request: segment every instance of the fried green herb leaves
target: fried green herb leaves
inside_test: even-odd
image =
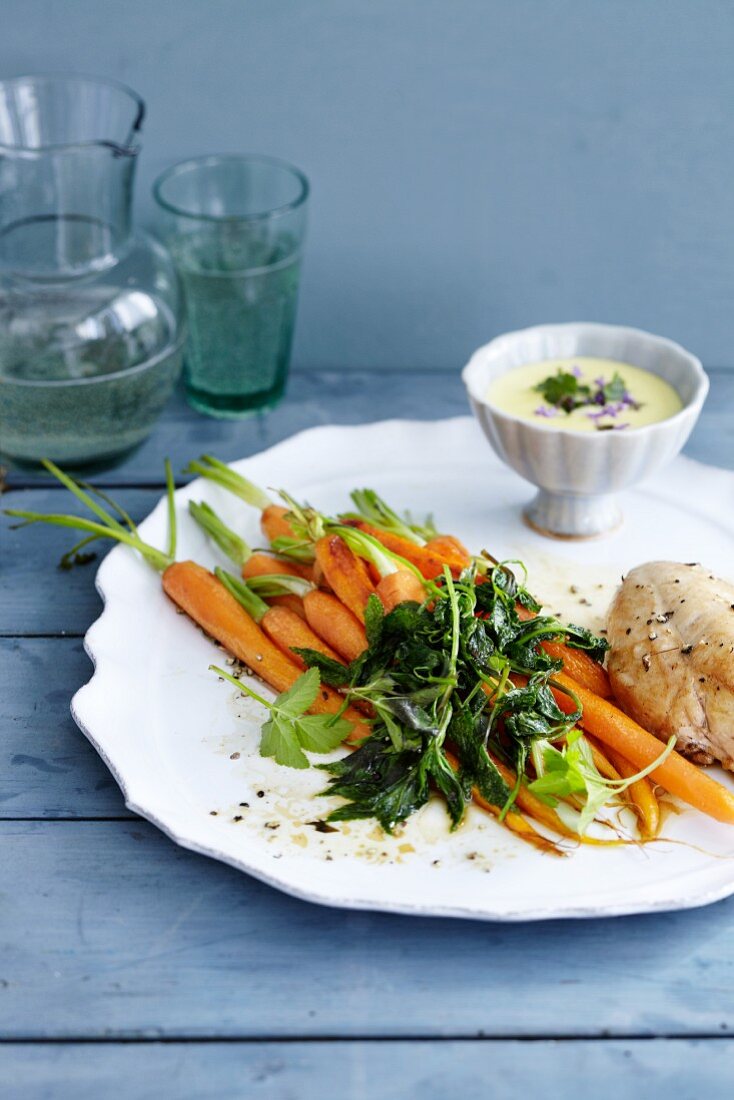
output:
[[[607,643],[577,628],[566,628],[555,618],[536,615],[539,606],[506,563],[490,567],[479,585],[474,567],[457,580],[447,572],[435,582],[433,594],[423,605],[404,602],[385,616],[376,598],[366,611],[369,647],[348,669],[310,650],[298,651],[307,664],[319,670],[325,682],[348,690],[349,699],[368,702],[374,711],[373,732],[350,757],[320,766],[332,776],[325,794],[341,796],[347,801],[330,815],[330,820],[375,817],[388,832],[425,803],[432,788],[442,796],[453,825],[460,823],[473,788],[505,813],[512,806],[518,787],[510,791],[494,760],[502,760],[522,778],[534,741],[549,743],[566,736],[581,714],[578,705],[568,716],[559,709],[549,685],[560,664],[538,646],[543,639],[570,639],[593,654],[603,653]],[[526,678],[520,687],[512,683],[511,674]],[[527,608],[534,617],[526,618],[517,608]]]

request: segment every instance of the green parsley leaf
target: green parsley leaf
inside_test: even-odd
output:
[[[280,694],[271,704],[247,685],[215,665],[210,668],[245,694],[253,698],[269,710],[269,718],[263,725],[261,733],[260,754],[274,759],[279,765],[300,769],[308,768],[309,762],[304,751],[326,754],[337,747],[352,730],[352,722],[332,714],[306,715],[315,701],[320,689],[319,669],[312,668],[300,676],[290,688]]]
[[[266,757],[272,757],[280,765],[303,770],[309,766],[309,762],[300,745],[296,725],[277,714],[273,714],[264,724],[261,732],[260,755]]]
[[[567,413],[586,403],[591,391],[588,386],[580,383],[574,374],[560,370],[556,374],[550,376],[534,387],[535,391],[540,393],[547,404],[563,409]]]
[[[352,723],[343,718],[336,718],[332,715],[310,715],[297,719],[295,723],[298,739],[302,747],[308,751],[321,754],[330,752],[339,746],[352,729]]]
[[[320,683],[319,671],[313,667],[301,675],[289,689],[278,695],[272,705],[272,709],[288,716],[297,717],[305,713],[314,703],[318,694]]]

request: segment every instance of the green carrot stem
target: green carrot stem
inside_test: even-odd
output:
[[[275,553],[286,560],[292,560],[304,564],[313,563],[315,556],[312,543],[304,539],[291,536],[279,536],[272,541],[271,548]]]
[[[125,531],[125,528],[73,479],[51,461],[45,459],[41,461],[45,468],[71,492],[84,505],[110,528],[119,531]]]
[[[168,520],[168,555],[171,560],[175,560],[177,543],[177,524],[175,504],[175,484],[170,460],[166,457],[165,462],[166,488]]]
[[[421,582],[425,583],[423,576],[415,565],[399,555],[389,550],[373,536],[359,529],[345,525],[335,523],[326,525],[326,533],[339,535],[351,550],[359,557],[367,561],[375,567],[381,577],[385,577],[396,572],[404,570],[412,572]]]
[[[253,592],[243,580],[216,566],[215,571],[216,576],[229,592],[258,624],[269,609],[265,601]]]
[[[124,508],[107,493],[101,489],[81,480],[75,483],[83,489],[87,490],[101,500],[105,502],[122,521],[133,534],[138,535],[137,526]]]
[[[237,496],[245,502],[261,511],[270,506],[272,502],[266,493],[257,486],[217,459],[209,455],[202,455],[199,460],[190,461],[184,472],[204,477]]]
[[[350,495],[359,513],[369,521],[384,530],[393,532],[418,545],[424,545],[425,540],[388,505],[373,489],[355,489]]]
[[[241,568],[251,555],[251,550],[246,541],[229,528],[213,509],[205,502],[189,501],[189,511],[192,517],[205,533],[222,551],[231,560]]]
[[[13,509],[8,509],[6,514],[24,521],[20,526],[41,523],[89,532],[97,537],[109,538],[129,546],[140,553],[143,558],[158,571],[164,571],[173,561],[166,554],[144,542],[139,538],[118,525],[113,528],[82,517],[58,514],[45,514]]]
[[[266,574],[249,578],[247,582],[249,589],[265,599],[283,595],[294,595],[303,597],[316,587],[305,578],[283,574]]]

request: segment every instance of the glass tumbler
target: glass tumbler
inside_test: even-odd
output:
[[[275,406],[284,393],[293,338],[309,185],[305,176],[293,166],[268,157],[252,155],[216,155],[187,160],[164,172],[154,184],[154,196],[162,212],[163,232],[182,281],[190,325],[184,370],[188,400],[195,409],[217,417],[240,418]]]

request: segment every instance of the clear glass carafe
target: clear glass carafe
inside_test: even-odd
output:
[[[140,130],[145,111],[143,102],[133,91],[111,81],[69,76],[39,76],[0,81],[0,452],[18,461],[33,462],[43,457],[77,465],[105,462],[130,450],[148,434],[180,372],[183,337],[182,305],[177,277],[167,251],[149,235],[131,229],[131,209]]]

